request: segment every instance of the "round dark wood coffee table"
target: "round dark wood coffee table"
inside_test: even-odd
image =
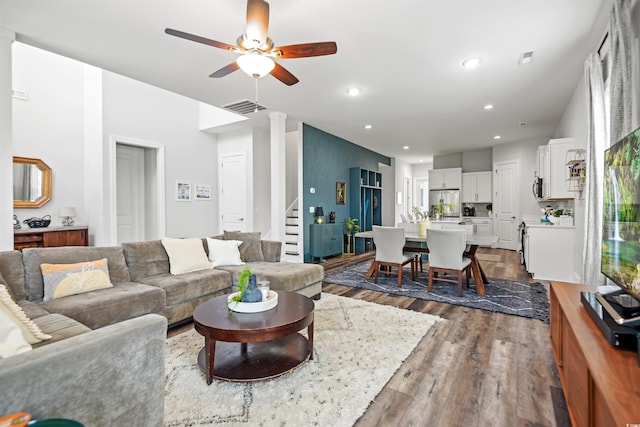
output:
[[[313,340],[314,302],[309,298],[297,293],[277,291],[278,295],[278,305],[273,309],[257,313],[240,313],[229,310],[227,305],[228,295],[219,296],[197,306],[193,314],[195,330],[205,337],[205,344],[198,356],[198,365],[207,377],[207,384],[211,384],[213,378],[228,381],[257,381],[269,379],[293,370],[308,359],[313,359]],[[307,327],[308,339],[297,332]]]

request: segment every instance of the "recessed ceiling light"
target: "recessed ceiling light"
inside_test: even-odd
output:
[[[423,162],[423,159],[419,159],[419,162]]]
[[[475,69],[480,63],[480,58],[474,57],[466,60],[462,62],[463,67],[467,69]]]
[[[491,110],[495,107],[491,104],[487,104],[483,106],[483,109],[486,110]]]
[[[501,136],[499,135],[497,135],[493,137],[495,140],[501,139]]]
[[[403,146],[403,150],[408,150],[409,148],[409,146]]]
[[[363,127],[368,130],[372,128],[372,125],[368,124]]]
[[[350,88],[349,87],[348,91],[347,91],[350,96],[358,96],[361,92],[362,91],[358,88],[354,87]]]

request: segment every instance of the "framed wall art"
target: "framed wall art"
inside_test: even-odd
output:
[[[345,182],[337,182],[336,185],[336,203],[339,204],[346,204],[346,190],[347,190]]]
[[[206,184],[195,184],[195,199],[198,200],[211,200],[211,186]]]
[[[182,181],[177,181],[176,186],[176,201],[184,201],[186,202],[191,201],[191,185],[189,181],[184,181],[180,180]]]

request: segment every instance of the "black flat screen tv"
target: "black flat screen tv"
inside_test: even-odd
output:
[[[618,291],[600,295],[598,299],[614,320],[620,325],[635,326],[640,324],[640,128],[620,140],[605,151],[603,197],[603,223],[601,272],[621,289]]]

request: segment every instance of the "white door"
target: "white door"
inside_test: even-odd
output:
[[[516,219],[518,218],[518,203],[517,199],[518,179],[518,161],[511,161],[509,162],[499,163],[495,165],[495,180],[494,187],[495,191],[494,198],[493,207],[495,215],[495,220],[497,227],[494,227],[499,237],[497,247],[512,250],[516,250],[518,246],[518,224]]]
[[[247,209],[246,156],[243,152],[242,154],[224,155],[221,158],[220,201],[221,223],[221,230],[246,231]]]
[[[139,147],[117,144],[116,149],[116,180],[117,196],[116,200],[117,222],[117,243],[139,241],[145,240],[144,224],[145,214],[145,172],[144,149]]]

